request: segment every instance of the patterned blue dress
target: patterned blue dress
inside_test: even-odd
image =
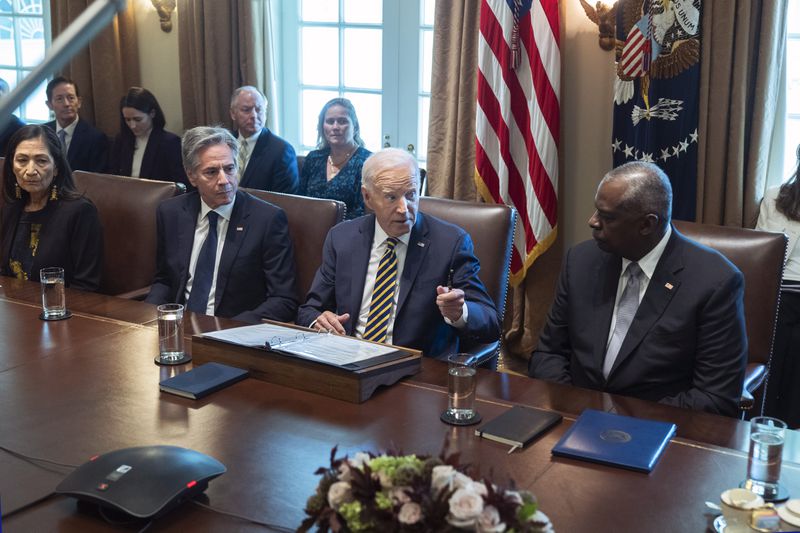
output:
[[[306,157],[300,178],[299,194],[305,196],[338,200],[344,202],[347,208],[346,219],[352,219],[364,215],[364,205],[361,190],[361,170],[364,162],[372,153],[363,147],[359,147],[338,174],[328,181],[326,177],[327,160],[330,153],[330,148],[311,151]]]

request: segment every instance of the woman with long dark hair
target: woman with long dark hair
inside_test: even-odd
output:
[[[177,182],[188,184],[181,158],[181,142],[178,136],[166,130],[164,113],[154,95],[146,89],[132,86],[121,99],[119,107],[120,111],[120,132],[116,137],[110,153],[109,173],[118,175]]]
[[[788,246],[783,278],[780,305],[773,348],[773,354],[770,372],[770,385],[767,392],[766,414],[785,420],[790,427],[800,427],[800,361],[798,349],[800,345],[800,242],[800,168],[800,145],[797,147],[797,167],[792,177],[782,185],[768,190],[762,202],[756,229],[785,233],[788,238]]]
[[[2,247],[0,251],[0,274],[39,282],[39,269],[47,267],[60,267],[64,269],[66,286],[92,291],[98,290],[101,275],[103,254],[103,234],[97,211],[93,203],[77,192],[68,163],[59,138],[52,129],[38,125],[28,125],[17,131],[10,140],[3,168],[2,186],[4,201],[0,215],[2,222]]]

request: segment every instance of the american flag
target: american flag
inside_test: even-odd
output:
[[[476,183],[485,201],[513,205],[519,213],[523,232],[517,232],[511,261],[511,282],[516,285],[524,278],[528,267],[555,240],[557,217],[560,61],[558,0],[482,0],[480,18],[478,90],[478,105],[476,127]]]

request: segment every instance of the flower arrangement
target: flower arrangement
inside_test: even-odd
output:
[[[302,524],[298,531],[306,532],[316,525],[319,531],[349,532],[353,533],[375,531],[385,532],[460,531],[534,533],[553,533],[553,528],[547,516],[539,510],[535,497],[530,492],[500,489],[488,481],[476,481],[457,468],[457,455],[446,458],[413,455],[357,453],[353,458],[344,457],[336,458],[337,447],[333,447],[330,458],[330,468],[322,467],[315,472],[322,477],[314,495],[309,498],[305,511],[309,517]]]

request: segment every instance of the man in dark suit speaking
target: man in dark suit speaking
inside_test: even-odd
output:
[[[661,169],[650,163],[632,162],[612,170],[602,179],[595,197],[595,212],[589,220],[595,242],[587,241],[573,247],[565,258],[555,298],[546,325],[529,363],[529,374],[537,378],[646,399],[681,407],[730,415],[734,414],[742,391],[747,349],[743,309],[744,280],[741,272],[722,255],[679,234],[671,224],[672,190],[668,179]]]
[[[459,227],[418,212],[419,169],[414,158],[402,149],[385,149],[370,156],[362,167],[362,192],[365,203],[374,213],[338,225],[329,231],[323,250],[323,262],[317,273],[305,303],[298,312],[298,323],[329,331],[421,350],[427,356],[438,357],[457,352],[459,339],[486,343],[496,341],[500,332],[495,306],[478,277],[479,265],[474,253],[470,236]]]
[[[264,126],[268,105],[265,97],[254,86],[244,86],[234,90],[230,104],[230,115],[236,129],[234,133],[238,138],[240,144],[239,163],[240,186],[268,191],[297,194],[299,186],[298,169],[295,150],[288,142],[276,135]]]
[[[55,113],[55,120],[44,124],[57,133],[66,152],[68,161],[72,170],[80,170],[92,172],[105,172],[107,164],[108,140],[105,134],[78,116],[82,102],[77,85],[70,79],[63,77],[56,77],[46,85],[47,106]]]
[[[293,321],[296,310],[294,260],[286,216],[281,209],[237,189],[237,141],[226,129],[212,127],[198,127],[187,131],[182,138],[182,158],[188,179],[197,191],[167,200],[160,205],[157,212],[157,273],[146,301],[156,304],[171,302],[186,304],[187,309],[198,313],[226,317],[253,323],[265,318],[283,321]]]

